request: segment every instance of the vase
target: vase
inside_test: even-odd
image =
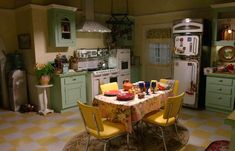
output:
[[[48,75],[42,75],[40,78],[40,84],[43,85],[48,85],[50,80],[50,76]]]

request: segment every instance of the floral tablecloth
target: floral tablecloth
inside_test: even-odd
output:
[[[132,122],[135,122],[140,120],[144,117],[143,116],[155,110],[159,110],[163,105],[167,98],[172,95],[172,91],[171,90],[167,90],[163,91],[157,91],[155,94],[145,95],[145,98],[139,100],[137,94],[133,100],[125,101],[118,101],[115,96],[111,97],[109,96],[99,95],[95,96],[94,100],[93,101],[93,105],[98,106],[100,109],[102,116],[103,117],[115,122],[116,121],[123,123],[126,127],[127,132],[132,132]]]

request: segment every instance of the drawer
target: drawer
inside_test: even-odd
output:
[[[222,78],[211,77],[207,77],[207,84],[213,83],[214,84],[226,85],[231,86],[233,81],[232,79]]]
[[[209,92],[214,92],[224,94],[232,95],[232,87],[230,86],[219,85],[213,84],[208,84],[206,90]]]
[[[226,95],[215,93],[208,92],[206,95],[206,105],[209,106],[210,106],[222,109],[231,109],[233,108],[232,97],[230,95]]]
[[[70,84],[77,83],[83,81],[85,81],[85,76],[72,76],[70,77],[66,77],[64,80],[65,84]]]

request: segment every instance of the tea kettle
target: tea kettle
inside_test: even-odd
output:
[[[100,63],[99,61],[98,68],[101,69],[107,69],[108,67],[108,63],[105,61],[101,61]]]

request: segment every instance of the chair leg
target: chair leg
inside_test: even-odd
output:
[[[167,149],[165,139],[164,131],[162,127],[160,127],[161,133],[162,133],[162,137],[164,145],[165,151],[167,151]]]
[[[179,141],[180,141],[180,139],[177,127],[177,123],[174,124],[176,133]]]
[[[107,143],[105,140],[104,147],[104,151],[106,151]]]
[[[129,150],[129,133],[127,133],[127,150]]]
[[[88,139],[87,143],[86,150],[87,151],[90,143],[90,135],[88,133]]]

